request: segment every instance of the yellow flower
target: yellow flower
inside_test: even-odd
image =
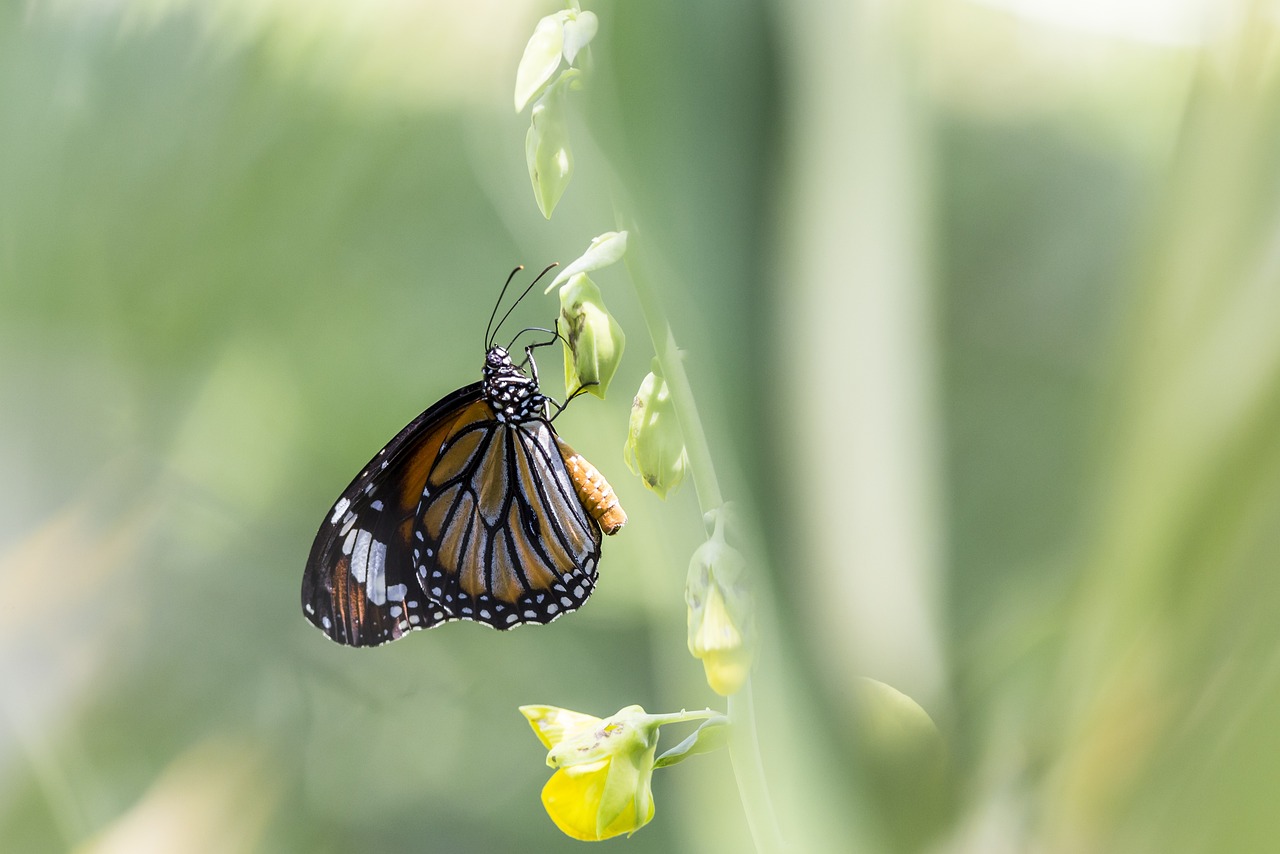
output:
[[[567,835],[583,841],[596,841],[634,832],[651,820],[655,811],[651,788],[659,721],[634,704],[604,720],[557,707],[534,705],[519,707],[548,751],[547,766],[557,769],[543,789],[542,802],[553,822]]]

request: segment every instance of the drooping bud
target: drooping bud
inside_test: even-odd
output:
[[[709,686],[720,695],[726,696],[739,692],[749,676],[754,659],[755,642],[754,615],[750,594],[744,582],[745,559],[739,551],[725,543],[721,514],[717,514],[713,536],[695,551],[691,559],[686,584],[688,646],[691,654],[702,661]]]
[[[531,112],[531,124],[526,136],[526,160],[537,203],[542,213],[548,220],[572,177],[573,159],[567,124],[565,94],[581,72],[569,67],[559,77],[535,103]]]
[[[598,20],[593,12],[565,9],[540,19],[525,49],[517,69],[514,96],[515,109],[518,113],[541,91],[560,67],[562,59],[572,67],[578,53],[592,40],[598,29]]]
[[[591,393],[603,399],[609,384],[621,360],[625,343],[625,337],[620,326],[604,305],[600,290],[584,272],[574,276],[560,291],[561,311],[557,323],[558,330],[565,340],[565,374],[566,396],[584,387]]]
[[[570,14],[564,23],[563,54],[565,60],[570,66],[574,63],[578,52],[587,46],[597,33],[598,29],[598,20],[595,14],[590,11],[569,10]]]
[[[633,401],[624,453],[625,462],[632,473],[641,477],[646,486],[663,498],[683,480],[688,464],[684,441],[666,381],[652,370],[644,379]]]
[[[517,69],[514,100],[516,112],[520,112],[545,85],[559,68],[565,45],[565,24],[571,10],[562,10],[539,20],[527,45]]]
[[[543,293],[548,293],[554,288],[580,273],[589,273],[614,264],[623,257],[627,248],[628,231],[606,232],[594,238],[585,252],[578,258],[566,265],[545,289]]]

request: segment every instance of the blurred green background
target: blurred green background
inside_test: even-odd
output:
[[[297,589],[311,538],[338,491],[387,438],[438,397],[479,377],[484,322],[508,271],[574,258],[624,211],[682,347],[726,493],[738,503],[753,547],[762,641],[755,687],[764,760],[785,835],[797,851],[1273,851],[1280,841],[1280,280],[1280,97],[1273,4],[803,1],[601,3],[588,92],[577,94],[576,176],[550,223],[537,213],[522,156],[527,118],[510,111],[515,66],[534,23],[556,6],[524,2],[37,0],[0,4],[0,840],[3,851],[553,851],[575,849],[540,809],[544,753],[515,707],[544,702],[603,716],[634,702],[653,712],[722,705],[685,649],[683,575],[703,532],[690,487],[660,503],[621,464],[630,395],[650,366],[647,332],[621,266],[598,279],[630,342],[609,400],[579,399],[557,426],[614,484],[632,521],[607,547],[597,594],[572,618],[508,634],[455,624],[373,651],[338,648],[301,618]],[[723,751],[656,774],[657,818],[624,845],[635,851],[738,851],[751,845]],[[910,694],[939,725],[946,757],[869,709],[864,675]],[[522,304],[515,323],[547,325],[558,308],[552,296]]]

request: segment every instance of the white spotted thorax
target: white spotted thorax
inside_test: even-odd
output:
[[[504,348],[496,346],[488,350],[482,370],[483,393],[493,410],[497,421],[521,423],[546,417],[546,399],[540,392],[536,378],[527,376],[513,363],[508,352]]]

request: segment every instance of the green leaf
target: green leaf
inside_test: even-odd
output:
[[[696,731],[677,745],[661,754],[654,763],[655,768],[667,767],[682,761],[689,756],[711,752],[721,748],[727,743],[729,719],[724,716],[717,716],[704,721]]]

